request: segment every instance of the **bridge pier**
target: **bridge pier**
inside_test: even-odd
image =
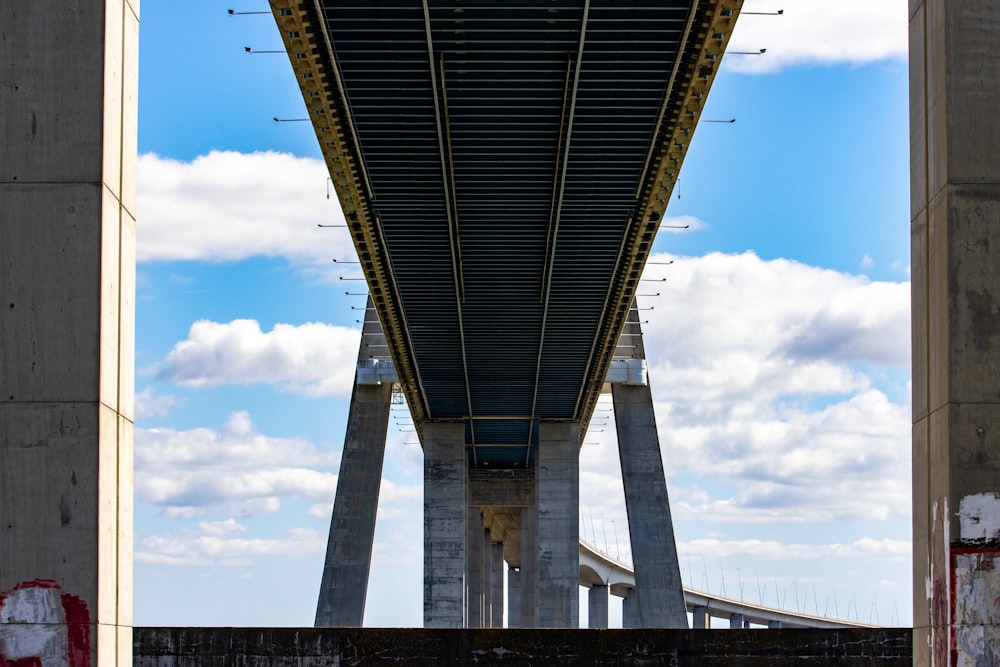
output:
[[[461,628],[464,624],[464,609],[466,550],[466,469],[465,428],[463,424],[429,422],[425,425],[423,435],[424,463],[424,583],[423,602],[424,628]]]
[[[325,561],[315,619],[315,626],[360,627],[363,623],[380,485],[391,406],[392,383],[362,383],[359,371],[355,378],[338,478]],[[358,358],[359,370],[367,356],[368,344],[384,342],[374,309],[374,303],[369,296]]]
[[[997,390],[1000,371],[1000,164],[995,147],[1000,144],[1000,51],[997,46],[1000,6],[994,2],[915,0],[910,2],[910,75],[913,451],[914,665],[995,664],[1000,652],[1000,608],[993,602],[1000,585],[1000,394]]]
[[[138,4],[120,0],[83,0],[70,4],[49,0],[0,3],[0,110],[0,305],[0,664],[78,664],[131,665],[135,245]]]
[[[588,591],[588,628],[594,629],[609,628],[609,588],[607,585],[593,584]]]
[[[504,568],[503,545],[502,541],[490,542],[490,612],[489,627],[498,628],[503,628],[504,604]]]

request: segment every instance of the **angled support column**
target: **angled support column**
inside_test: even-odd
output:
[[[611,387],[637,588],[640,592],[639,602],[641,623],[638,628],[687,628],[687,617],[664,471],[649,383],[643,378],[635,383],[612,383]],[[632,335],[629,339],[631,360],[644,359],[638,313],[634,304],[624,330]]]
[[[0,3],[0,256],[0,665],[131,665],[134,342],[138,5],[121,0],[83,0],[69,4],[52,0]]]
[[[537,628],[578,628],[579,624],[579,458],[580,435],[579,425],[575,423],[543,423],[539,425],[538,468],[536,482],[536,492],[538,511],[538,548],[537,553],[538,577]]]
[[[315,621],[317,627],[327,626],[360,627],[363,622],[385,446],[391,407],[392,382],[360,383],[362,373],[358,372],[355,378],[339,474]],[[384,344],[381,328],[377,321],[373,302],[369,296],[358,359],[360,370],[369,357],[368,346]]]
[[[914,665],[995,664],[1000,651],[1000,609],[994,601],[1000,586],[1000,269],[1000,115],[1000,3],[968,0],[912,0],[910,6],[910,108],[911,170],[913,551]]]
[[[424,628],[459,628],[463,626],[464,615],[466,525],[466,471],[465,428],[463,424],[429,422],[424,425],[423,439],[424,459],[424,590],[423,594]]]

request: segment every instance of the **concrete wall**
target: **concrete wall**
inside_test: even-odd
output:
[[[613,665],[785,667],[824,665],[882,667],[909,667],[911,659],[911,629],[803,630],[720,630],[698,631],[676,630],[488,630],[300,628],[135,628],[134,667],[229,667],[287,666],[314,667],[346,664],[469,665]]]

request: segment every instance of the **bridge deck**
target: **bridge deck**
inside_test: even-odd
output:
[[[739,0],[531,0],[271,1],[351,229],[418,431],[426,420],[463,421],[473,466],[514,467],[530,463],[540,420],[588,423],[669,194],[739,8]]]

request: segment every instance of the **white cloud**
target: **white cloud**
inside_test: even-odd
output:
[[[686,556],[699,559],[761,558],[779,561],[792,559],[805,560],[832,558],[848,558],[909,560],[911,553],[911,543],[905,540],[862,538],[850,543],[839,543],[815,545],[751,539],[743,540],[696,539],[678,545],[679,550]]]
[[[137,419],[143,419],[153,417],[166,417],[173,409],[178,402],[176,396],[172,394],[158,395],[152,387],[148,387],[135,394],[135,414]]]
[[[137,228],[137,252],[139,261],[184,260],[233,261],[255,256],[282,256],[301,264],[331,266],[331,258],[353,257],[354,250],[346,229],[320,229],[316,224],[345,224],[337,198],[325,198],[327,170],[320,160],[273,152],[242,153],[213,151],[188,163],[149,154],[139,156],[138,164],[139,224]]]
[[[144,538],[136,545],[135,561],[142,564],[184,566],[199,566],[218,565],[234,567],[243,567],[251,565],[259,558],[266,557],[297,558],[310,557],[322,552],[325,546],[325,536],[318,531],[305,529],[292,529],[279,539],[233,537],[228,534],[219,534],[202,524],[199,531],[186,530],[164,535],[157,535]]]
[[[269,383],[278,385],[282,390],[313,397],[334,395],[349,396],[353,384],[360,334],[356,329],[314,322],[297,325],[277,323],[270,332],[263,332],[256,320],[240,319],[225,323],[201,320],[192,324],[187,339],[176,344],[157,372],[157,378],[196,388],[233,384]]]
[[[865,253],[862,258],[860,262],[860,268],[863,270],[867,270],[873,268],[875,265],[874,259],[867,253]]]
[[[244,411],[233,414],[224,429],[197,428],[188,430],[136,428],[136,494],[142,501],[160,506],[166,516],[191,519],[210,507],[221,507],[238,516],[253,516],[278,511],[281,498],[303,498],[314,503],[324,502],[333,497],[337,475],[320,469],[335,466],[339,461],[339,452],[324,452],[302,438],[274,438],[258,433]],[[207,523],[208,529],[221,530],[226,527]]]
[[[655,315],[643,329],[660,437],[675,520],[742,524],[826,522],[848,519],[890,519],[909,515],[910,419],[908,404],[893,402],[877,384],[876,371],[906,368],[909,361],[909,285],[881,282],[783,260],[764,261],[750,252],[739,255],[710,254],[703,257],[652,256],[646,277],[668,277],[659,297],[643,299],[643,306],[656,305]],[[603,545],[603,531],[624,533],[625,522],[613,414],[605,426],[593,428],[581,453],[581,493],[585,534],[592,534]]]
[[[821,0],[796,0],[792,2],[777,0],[746,0],[727,51],[757,52],[760,48],[768,49],[765,55],[727,55],[724,64],[733,70],[751,73],[769,73],[799,65],[830,65],[843,63],[857,65],[890,59],[904,59],[908,51],[908,3],[904,0],[840,0],[836,2]],[[784,8],[783,16],[750,15],[746,12],[772,12]]]

